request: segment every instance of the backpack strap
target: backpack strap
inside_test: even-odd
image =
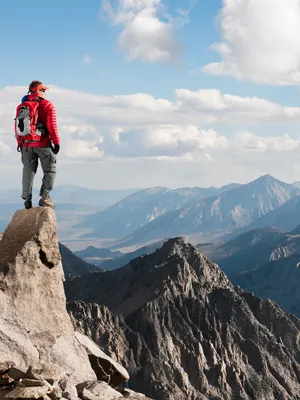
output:
[[[35,117],[34,121],[33,122],[35,126],[37,126],[39,115],[38,116],[38,111],[39,105],[38,105],[36,110]],[[26,100],[29,102],[34,102],[34,101],[39,103],[43,100],[44,100],[43,98],[39,97],[38,98]]]

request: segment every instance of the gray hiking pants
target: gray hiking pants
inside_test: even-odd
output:
[[[40,191],[40,196],[46,199],[53,188],[56,174],[56,156],[52,151],[50,147],[37,148],[31,147],[26,148],[22,148],[21,151],[23,167],[22,188],[22,199],[32,199],[32,191],[34,180],[35,175],[37,171],[38,165],[38,160],[40,160],[41,165],[43,172],[43,176],[42,183]]]

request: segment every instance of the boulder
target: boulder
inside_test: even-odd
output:
[[[145,394],[135,392],[127,388],[122,391],[121,392],[124,398],[135,400],[153,400],[143,395]]]
[[[78,386],[77,387],[79,396],[84,400],[111,400],[120,399],[124,397],[117,391],[112,388],[105,382],[87,382]]]
[[[7,399],[38,399],[45,396],[46,394],[50,392],[51,389],[46,385],[42,385],[44,386],[18,386],[14,389],[5,395],[6,400]]]
[[[117,362],[110,357],[105,354],[93,341],[86,336],[76,331],[75,335],[80,344],[85,348],[89,355],[89,357],[92,367],[96,374],[98,380],[104,381],[108,383],[111,387],[116,387],[120,385],[129,380],[129,375],[126,369]]]
[[[27,371],[26,373],[26,377],[29,378],[39,380],[45,380],[51,383],[52,384],[56,381],[60,381],[65,375],[65,373],[61,367],[56,364],[52,363],[46,364],[47,363],[43,363],[39,362],[41,363],[37,363],[33,366],[30,366]]]

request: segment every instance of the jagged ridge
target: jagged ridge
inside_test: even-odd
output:
[[[75,325],[90,336],[107,351],[127,366],[131,374],[133,387],[159,400],[206,399],[234,400],[247,399],[300,399],[300,347],[299,343],[300,323],[297,318],[284,312],[271,300],[262,300],[233,286],[219,268],[181,238],[170,240],[153,254],[138,258],[119,270],[78,278],[66,283],[67,300],[82,300],[68,304]],[[110,313],[122,313],[124,317],[114,316]],[[81,301],[98,304],[85,304]]]

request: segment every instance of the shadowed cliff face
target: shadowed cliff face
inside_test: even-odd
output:
[[[108,353],[127,367],[131,376],[131,384],[133,388],[159,400],[206,399],[212,400],[265,399],[300,399],[300,321],[295,317],[286,313],[270,300],[263,300],[232,285],[216,264],[212,263],[192,246],[179,237],[168,241],[153,254],[135,259],[123,268],[72,280],[65,283],[69,312],[76,327],[91,337]]]

